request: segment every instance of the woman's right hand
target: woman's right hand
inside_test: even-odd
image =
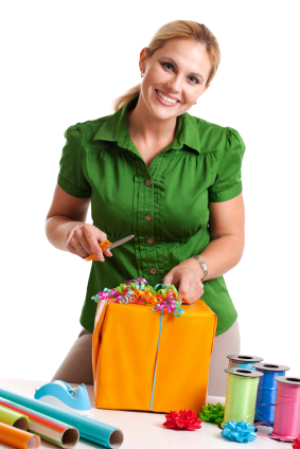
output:
[[[70,233],[67,244],[67,248],[69,252],[82,258],[87,258],[90,254],[94,253],[98,256],[93,260],[103,262],[105,261],[101,248],[98,244],[108,239],[107,238],[106,234],[94,225],[83,223],[82,225],[78,225],[74,227]],[[104,254],[109,257],[112,257],[110,250],[105,250]]]
[[[46,219],[46,234],[49,241],[57,248],[64,251],[68,251],[82,258],[86,257],[93,253],[98,254],[95,260],[103,262],[104,256],[99,244],[107,239],[107,235],[94,225],[85,223],[86,218],[91,199],[89,198],[78,198],[67,194],[58,184],[55,189],[51,206]],[[110,258],[113,254],[107,249],[104,254]]]

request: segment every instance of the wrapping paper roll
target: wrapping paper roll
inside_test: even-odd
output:
[[[13,402],[0,399],[1,406],[6,407],[9,411],[22,414],[26,416],[29,424],[28,429],[29,431],[38,435],[43,439],[63,448],[71,448],[76,444],[79,438],[79,433],[77,429],[47,416]]]
[[[29,423],[29,418],[26,416],[16,412],[8,408],[1,405],[0,406],[0,422],[14,427],[25,431],[28,429]]]
[[[39,436],[31,434],[27,432],[8,425],[0,422],[0,442],[14,447],[20,449],[37,449],[40,445],[40,440]]]
[[[11,392],[11,391],[0,388],[0,398],[3,398],[9,401],[12,401],[24,407],[30,408],[33,411],[45,414],[50,417],[61,421],[78,429],[80,433],[80,437],[97,444],[113,449],[119,448],[123,442],[123,434],[121,430],[111,426],[99,422],[87,417],[81,416],[76,413],[64,410],[41,401]]]

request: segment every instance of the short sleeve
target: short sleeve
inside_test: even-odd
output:
[[[86,170],[85,151],[82,145],[82,130],[80,129],[80,125],[73,125],[66,130],[64,135],[67,140],[63,148],[60,163],[60,168],[57,180],[58,185],[68,194],[79,198],[89,198],[91,195],[91,189],[87,177]]]
[[[241,170],[242,162],[245,150],[245,145],[239,133],[234,129],[228,127],[226,130],[226,142],[224,146],[224,150],[220,150],[218,157],[218,164],[217,173],[214,184],[208,189],[210,202],[221,202],[229,200],[239,195],[242,191]]]

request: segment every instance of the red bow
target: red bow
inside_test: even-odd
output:
[[[191,431],[201,428],[202,421],[196,415],[195,411],[189,410],[190,411],[184,410],[180,410],[179,413],[175,411],[171,411],[169,415],[165,415],[166,421],[163,426],[170,429],[185,429]]]
[[[300,436],[299,434],[299,438],[298,438],[294,440],[294,444],[292,446],[293,449],[300,449]]]

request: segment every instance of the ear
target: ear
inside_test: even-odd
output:
[[[140,51],[139,67],[141,72],[144,72],[145,70],[147,56],[146,55],[146,48],[143,48],[141,52]]]
[[[205,91],[204,89],[203,94],[210,86],[210,84],[209,84],[205,87]]]

